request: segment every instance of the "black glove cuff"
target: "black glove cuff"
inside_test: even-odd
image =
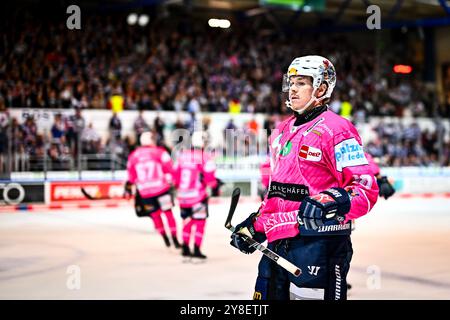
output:
[[[254,227],[254,224],[253,224],[255,220],[257,215],[258,215],[258,212],[252,212],[247,219],[249,219],[251,221],[250,225],[247,226],[247,228],[253,238],[256,233],[257,233]]]
[[[351,201],[350,196],[346,190],[342,188],[334,187],[336,188],[330,188],[326,190],[321,192],[330,196],[336,201],[337,205],[337,214],[341,216],[342,216],[349,212],[351,207]]]
[[[388,176],[382,176],[378,178],[377,177],[377,182],[378,184],[382,182],[388,182],[387,177]]]

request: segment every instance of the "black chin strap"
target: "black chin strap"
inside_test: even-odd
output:
[[[298,126],[308,122],[315,118],[328,109],[327,105],[320,105],[322,106],[315,107],[301,114],[294,112],[294,113],[296,120],[294,124],[294,126]]]

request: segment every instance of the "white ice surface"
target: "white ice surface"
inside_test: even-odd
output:
[[[259,261],[261,254],[244,255],[229,245],[229,231],[223,227],[229,205],[226,198],[223,205],[211,205],[202,251],[208,256],[207,262],[199,264],[185,263],[176,249],[164,247],[162,239],[155,231],[151,219],[135,217],[132,206],[124,208],[52,210],[48,212],[20,212],[0,214],[0,299],[217,299],[222,300],[251,299]],[[419,198],[403,199],[394,197],[386,201],[381,198],[373,211],[357,221],[355,230],[352,236],[354,253],[351,269],[348,278],[353,287],[349,294],[349,299],[450,299],[450,199],[440,198],[423,199]],[[237,223],[258,207],[258,202],[239,204],[233,222]],[[70,290],[67,285],[72,281],[71,266],[80,267],[80,290]],[[179,224],[179,233],[181,239],[181,220],[175,209],[175,215]],[[380,270],[380,277],[372,273]]]

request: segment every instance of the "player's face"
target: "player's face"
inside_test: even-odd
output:
[[[289,98],[292,105],[292,109],[298,112],[304,111],[305,107],[310,100],[313,90],[311,79],[309,77],[301,76],[292,76],[289,81]]]

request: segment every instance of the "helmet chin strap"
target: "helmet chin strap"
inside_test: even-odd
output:
[[[310,100],[308,101],[304,107],[300,110],[294,110],[292,107],[292,103],[289,99],[285,101],[286,106],[291,109],[295,112],[301,114],[309,108],[312,103],[323,101],[322,100],[326,97],[324,96],[320,98],[315,97],[315,94],[317,90],[317,88],[314,88],[313,92],[312,92]]]

